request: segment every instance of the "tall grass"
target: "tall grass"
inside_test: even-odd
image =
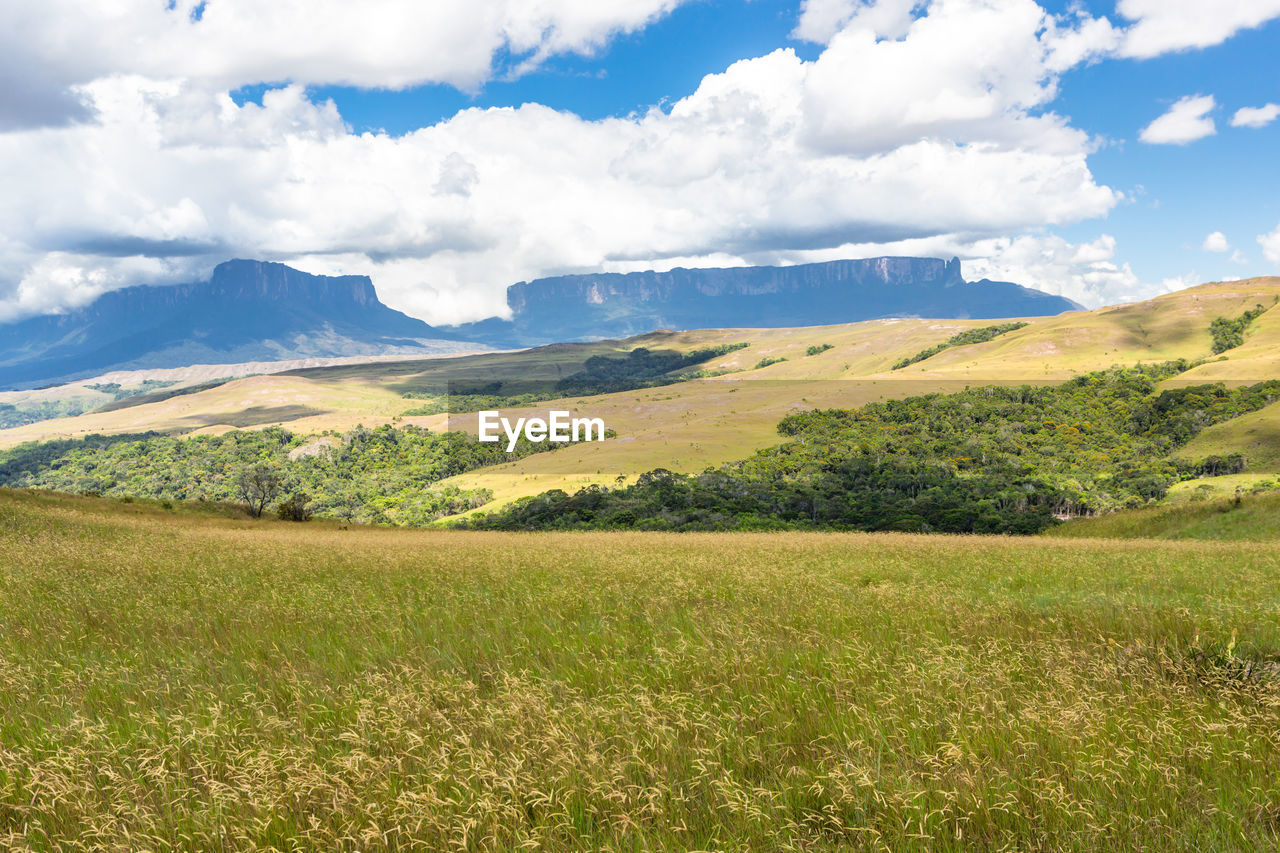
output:
[[[23,850],[517,850],[1275,849],[1280,840],[1280,607],[1280,547],[1261,544],[1105,542],[838,534],[498,534],[347,529],[202,517],[96,500],[0,492],[0,847]]]

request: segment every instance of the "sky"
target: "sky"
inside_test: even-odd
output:
[[[6,23],[0,37],[0,322],[75,308],[116,287],[203,280],[222,259],[243,257],[280,261],[316,274],[368,274],[387,304],[438,325],[503,315],[508,284],[563,273],[796,263],[885,255],[962,258],[966,277],[1017,281],[1094,307],[1145,298],[1204,282],[1280,273],[1280,0],[628,0],[210,0],[0,1]]]

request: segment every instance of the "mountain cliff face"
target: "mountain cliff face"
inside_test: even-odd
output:
[[[493,343],[531,345],[585,338],[623,337],[662,328],[685,329],[692,328],[826,325],[889,317],[992,318],[1051,315],[1082,307],[1069,300],[1007,282],[965,282],[959,260],[883,257],[789,266],[710,269],[675,269],[671,271],[563,276],[519,283],[508,288],[507,300],[513,316],[509,322],[491,320],[443,330],[450,335]]]
[[[196,363],[234,363],[259,360],[397,353],[423,354],[460,349],[459,344],[444,342],[430,325],[382,305],[368,276],[315,276],[276,263],[236,260],[218,265],[209,281],[166,287],[134,287],[108,293],[86,307],[63,314],[38,317],[0,327],[0,388],[22,388],[81,378],[116,369],[183,366]]]
[[[277,263],[237,260],[218,265],[209,281],[168,287],[134,287],[109,293],[83,309],[0,326],[0,389],[34,387],[96,375],[112,370],[375,354],[427,354],[465,349],[464,341],[509,348],[585,339],[619,338],[663,328],[783,327],[835,324],[887,317],[992,318],[1051,315],[1081,307],[1068,300],[1006,282],[965,282],[959,260],[884,257],[782,267],[755,267],[562,276],[515,284],[506,291],[512,320],[491,319],[462,326],[435,328],[381,304],[368,276],[314,276]]]

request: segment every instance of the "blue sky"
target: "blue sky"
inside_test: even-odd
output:
[[[1143,297],[1201,281],[1280,273],[1280,119],[1268,120],[1280,100],[1280,0],[1127,0],[1081,3],[984,0],[555,0],[533,8],[516,0],[426,3],[384,0],[372,16],[332,0],[172,2],[166,11],[145,0],[123,0],[124,11],[98,19],[70,0],[53,0],[0,37],[12,94],[0,101],[0,166],[12,191],[0,212],[0,318],[62,309],[119,286],[195,279],[229,255],[280,259],[311,271],[370,273],[387,302],[432,322],[453,322],[501,313],[503,288],[513,281],[562,272],[811,261],[874,254],[961,255],[969,277],[1007,278],[1096,305]],[[1240,108],[1258,109],[1248,126],[1231,126]]]

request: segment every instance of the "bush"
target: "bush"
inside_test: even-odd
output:
[[[288,521],[301,522],[309,521],[313,514],[309,506],[311,496],[300,492],[296,492],[277,504],[276,510],[279,519]]]

